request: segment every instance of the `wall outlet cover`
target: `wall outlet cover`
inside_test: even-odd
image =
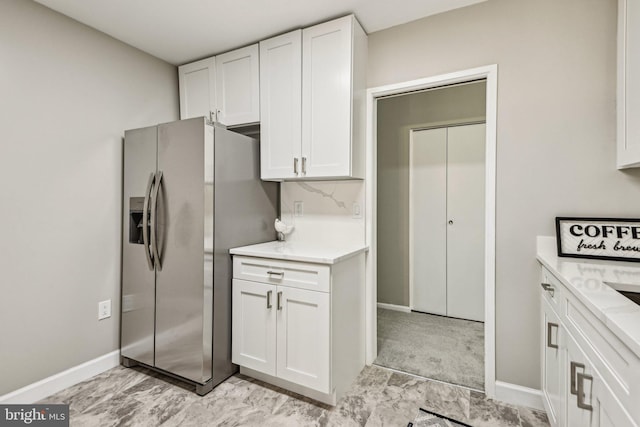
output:
[[[102,320],[111,317],[111,300],[107,300],[99,302],[98,307],[98,320]]]
[[[303,215],[303,208],[304,206],[302,201],[294,201],[294,216],[298,217],[302,217]]]

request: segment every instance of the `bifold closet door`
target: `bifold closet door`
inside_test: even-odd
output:
[[[447,148],[447,241],[446,249],[447,269],[447,316],[479,321],[484,321],[484,297],[485,189],[485,124],[448,127]]]
[[[447,201],[447,128],[413,131],[410,143],[410,196],[412,257],[410,271],[413,289],[412,310],[443,315],[447,315],[447,282],[446,271],[447,261],[446,257],[447,231],[446,227]]]
[[[410,170],[411,250],[412,310],[478,321],[484,321],[484,271],[485,153],[485,124],[413,131],[411,139]]]

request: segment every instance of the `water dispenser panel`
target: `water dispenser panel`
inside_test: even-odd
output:
[[[129,243],[136,244],[143,244],[143,219],[144,197],[131,197],[129,200]]]

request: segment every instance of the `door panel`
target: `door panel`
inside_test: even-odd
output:
[[[542,365],[543,363],[542,390],[543,398],[546,404],[548,416],[552,426],[563,426],[565,422],[565,409],[564,400],[565,389],[564,374],[566,363],[566,349],[562,338],[564,331],[557,315],[545,299],[541,297],[542,311]],[[559,348],[553,348],[554,345]]]
[[[204,383],[211,377],[211,340],[204,340],[205,335],[210,335],[212,273],[205,275],[205,244],[213,238],[204,237],[205,199],[205,178],[211,179],[212,174],[205,172],[205,162],[210,168],[213,162],[205,157],[205,119],[198,118],[158,126],[158,171],[164,173],[159,202],[160,216],[164,221],[158,224],[161,241],[160,248],[162,267],[156,274],[156,366],[197,382]],[[211,133],[206,133],[209,145],[213,143]],[[212,151],[210,146],[206,153],[211,156]],[[208,229],[212,232],[212,225]]]
[[[306,175],[314,177],[346,176],[350,174],[351,120],[351,50],[353,17],[350,16],[303,29],[302,90],[303,109],[302,126],[302,155],[305,159]]]
[[[410,163],[410,188],[412,248],[411,270],[413,289],[412,309],[435,314],[446,315],[447,301],[446,252],[446,144],[447,132],[446,128],[435,129],[412,132]]]
[[[485,124],[448,127],[447,148],[447,249],[447,312],[449,316],[484,322],[484,294],[485,190]]]
[[[302,30],[298,30],[267,40],[260,42],[260,54],[261,152],[261,179],[278,179],[295,177],[293,163],[295,158],[300,159],[301,119],[302,96],[301,89],[301,81],[302,77],[301,66],[302,57],[301,38]]]
[[[215,56],[179,67],[180,113],[180,119],[186,119],[203,116],[210,117],[210,113],[215,111],[215,87],[216,83],[215,76]]]
[[[276,376],[276,286],[265,284],[233,279],[233,312],[232,357],[233,363],[271,375]]]
[[[330,298],[328,293],[318,292],[285,287],[278,287],[279,301],[277,319],[277,375],[281,378],[326,393],[331,393],[329,376],[330,368]]]
[[[121,355],[149,365],[154,365],[154,315],[155,293],[155,272],[153,268],[149,268],[144,246],[141,242],[142,220],[143,215],[141,203],[145,196],[150,176],[156,172],[157,128],[154,127],[125,131],[124,156],[123,215],[122,306]]]
[[[218,121],[228,126],[260,121],[259,110],[259,53],[258,44],[249,46],[216,56],[216,84],[217,106],[219,111]]]

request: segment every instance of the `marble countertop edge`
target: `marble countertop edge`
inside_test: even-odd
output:
[[[320,264],[336,264],[349,258],[368,251],[368,246],[364,245],[355,245],[338,248],[327,245],[296,242],[289,242],[273,241],[257,244],[234,248],[230,249],[229,253],[233,255],[250,256],[264,258],[268,258],[291,261],[306,262]]]

